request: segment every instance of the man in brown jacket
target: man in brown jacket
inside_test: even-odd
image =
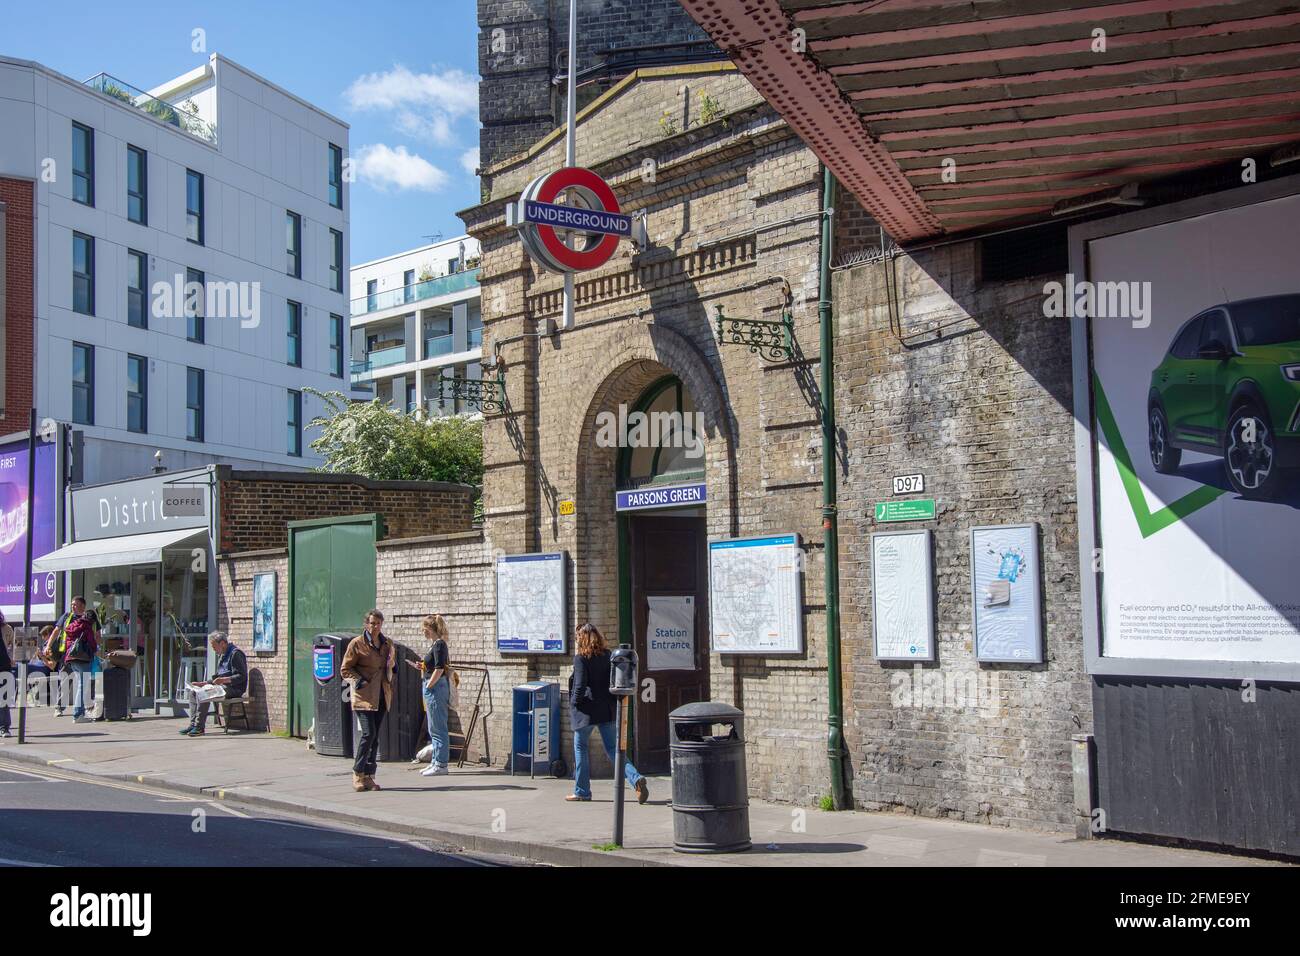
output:
[[[340,670],[341,676],[348,681],[351,689],[351,706],[361,726],[361,737],[356,747],[353,778],[354,791],[381,790],[374,778],[377,767],[378,736],[385,714],[391,709],[394,697],[393,679],[396,662],[396,656],[393,644],[382,632],[384,616],[375,608],[366,615],[364,632],[348,644]]]

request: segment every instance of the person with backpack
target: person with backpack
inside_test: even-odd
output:
[[[576,630],[576,649],[570,686],[570,699],[574,752],[574,792],[565,797],[566,802],[587,802],[592,798],[590,775],[590,737],[593,730],[598,731],[607,756],[614,762],[617,742],[616,709],[621,703],[609,692],[610,652],[600,631],[592,623],[585,623]],[[624,761],[624,777],[635,792],[639,803],[644,805],[649,797],[648,783],[630,761]]]
[[[58,619],[40,656],[48,669],[51,686],[51,696],[56,709],[56,716],[64,716],[65,710],[64,682],[55,675],[71,672],[66,661],[67,642],[66,629],[68,625],[86,614],[87,608],[84,597],[78,595],[73,598],[69,610]]]
[[[83,610],[81,615],[70,620],[64,628],[65,642],[64,666],[73,676],[73,714],[75,723],[90,722],[85,713],[85,703],[91,683],[95,657],[98,651],[98,620],[93,611]],[[74,607],[79,599],[84,610],[84,599],[74,598]]]

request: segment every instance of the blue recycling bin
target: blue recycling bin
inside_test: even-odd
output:
[[[527,770],[533,778],[539,772],[561,778],[567,776],[568,768],[559,752],[560,736],[560,684],[550,681],[536,681],[514,686],[512,694],[512,725],[511,774]]]

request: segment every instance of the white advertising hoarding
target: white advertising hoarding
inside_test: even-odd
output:
[[[1296,568],[1300,513],[1297,448],[1300,430],[1300,197],[1289,195],[1092,238],[1086,245],[1087,277],[1093,285],[1115,283],[1143,307],[1130,315],[1090,319],[1097,503],[1095,554],[1082,556],[1100,575],[1101,657],[1192,662],[1300,662],[1300,596]]]
[[[931,531],[926,530],[875,533],[871,535],[872,613],[875,653],[876,659],[928,661],[935,658],[935,628]]]

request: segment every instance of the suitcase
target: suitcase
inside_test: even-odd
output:
[[[103,718],[110,721],[130,719],[130,699],[132,671],[117,667],[109,667],[102,672],[102,682],[104,696],[103,707]]]

